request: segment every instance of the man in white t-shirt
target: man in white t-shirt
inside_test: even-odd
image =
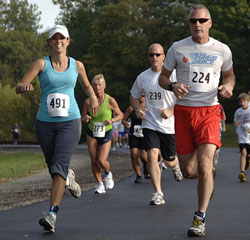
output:
[[[161,173],[158,161],[158,155],[161,153],[166,165],[172,169],[176,180],[181,181],[183,177],[179,167],[178,159],[176,155],[176,151],[175,138],[173,109],[176,99],[173,93],[163,89],[159,86],[158,81],[165,57],[164,50],[160,44],[154,43],[148,48],[148,59],[151,65],[151,67],[139,75],[133,85],[131,92],[131,104],[136,111],[136,116],[142,119],[142,126],[148,157],[148,168],[155,192],[151,201],[150,202],[151,205],[160,205],[165,203],[164,197],[161,186]],[[139,109],[139,100],[141,95],[145,95],[146,99],[145,109]]]
[[[189,17],[191,36],[174,43],[169,49],[163,67],[159,81],[159,85],[165,89],[172,90],[177,98],[174,112],[175,118],[175,128],[177,153],[179,158],[183,176],[186,178],[198,178],[198,210],[195,212],[193,224],[188,231],[188,236],[201,236],[205,235],[205,216],[208,205],[213,192],[214,185],[212,173],[213,165],[213,159],[216,148],[219,148],[221,144],[219,140],[219,105],[217,97],[218,90],[221,97],[228,98],[232,96],[235,83],[235,76],[233,70],[232,54],[228,46],[214,39],[209,36],[209,31],[212,26],[212,20],[208,9],[202,5],[195,5],[191,11]],[[177,83],[173,83],[169,80],[171,73],[176,68],[177,79]],[[218,88],[221,72],[222,74],[222,83]]]

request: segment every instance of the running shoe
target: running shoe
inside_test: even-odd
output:
[[[218,163],[218,156],[215,155],[214,159],[213,163],[214,161],[214,165],[217,165]]]
[[[55,232],[56,216],[57,215],[51,212],[50,212],[44,216],[44,217],[39,220],[39,224],[43,227],[45,231]]]
[[[172,169],[173,174],[176,181],[182,181],[183,180],[183,176],[180,168],[178,162],[177,165],[173,168]]]
[[[244,172],[241,172],[238,177],[240,180],[240,182],[246,182],[246,176]]]
[[[134,182],[135,183],[142,183],[142,177],[141,176],[137,176]]]
[[[162,192],[155,192],[157,193],[153,193],[153,196],[150,202],[150,205],[160,205],[165,204],[164,196]]]
[[[68,169],[67,183],[65,186],[67,190],[68,189],[73,197],[78,198],[81,196],[81,189],[78,183],[76,183],[75,179],[75,175],[73,170],[72,169]]]
[[[94,193],[99,194],[101,194],[106,193],[106,192],[103,182],[99,182],[97,186],[96,184],[96,189],[95,187]]]
[[[159,161],[159,165],[161,172],[163,170],[167,170],[167,167],[164,162],[163,159]]]
[[[111,172],[109,172],[108,175],[105,176],[104,179],[105,186],[107,190],[113,189],[114,185],[113,177]]]
[[[245,170],[247,170],[249,167],[250,161],[250,157],[247,153],[246,160]]]
[[[147,168],[147,164],[143,164],[143,169],[144,177],[145,179],[149,179],[150,177],[150,175]]]
[[[205,235],[205,220],[201,217],[195,214],[194,217],[193,224],[189,229],[187,233],[188,237],[192,237],[203,236]]]

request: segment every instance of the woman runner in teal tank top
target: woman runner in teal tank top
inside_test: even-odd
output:
[[[80,112],[77,105],[74,94],[74,90],[78,75],[80,75],[84,86],[91,99],[91,110],[95,116],[98,110],[98,102],[94,92],[88,80],[83,63],[67,56],[67,48],[70,43],[68,29],[62,25],[57,25],[50,30],[48,38],[48,43],[52,51],[51,56],[38,59],[31,66],[23,77],[20,83],[17,85],[16,92],[19,93],[34,91],[33,85],[31,83],[35,77],[39,76],[41,91],[42,95],[36,121],[36,128],[37,136],[47,164],[52,180],[50,203],[51,204],[49,213],[44,217],[40,219],[39,223],[46,231],[55,232],[56,215],[63,197],[65,187],[69,190],[72,195],[77,198],[81,196],[81,188],[75,181],[75,176],[73,170],[69,169],[69,165],[72,154],[76,147],[79,141],[81,133],[81,119]]]
[[[98,74],[93,78],[92,83],[93,88],[99,102],[99,109],[97,115],[93,117],[93,113],[90,107],[90,99],[86,99],[84,103],[82,114],[82,120],[84,123],[88,123],[87,136],[87,140],[88,148],[91,160],[92,168],[93,173],[98,183],[94,192],[99,194],[104,193],[109,189],[111,189],[114,187],[114,183],[111,171],[109,162],[107,161],[109,154],[111,146],[112,132],[112,123],[116,122],[122,119],[123,115],[115,99],[107,94],[105,94],[105,90],[106,84],[103,74]],[[102,174],[101,169],[103,169],[105,174],[104,179],[105,187],[102,180]]]

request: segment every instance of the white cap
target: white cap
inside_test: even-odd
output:
[[[61,33],[64,37],[69,38],[69,33],[67,28],[63,25],[55,25],[55,26],[51,28],[48,36],[49,40],[54,34],[58,33]]]

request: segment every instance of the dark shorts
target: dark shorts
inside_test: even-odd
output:
[[[125,135],[127,132],[128,134],[130,129],[125,127],[124,130]]]
[[[144,136],[143,138],[137,137],[133,136],[135,135],[129,134],[129,143],[130,149],[135,148],[142,149],[140,150],[145,150],[146,148]]]
[[[239,144],[240,150],[241,153],[243,149],[246,149],[247,153],[250,154],[250,144],[241,144],[243,143]]]
[[[118,135],[122,137],[125,137],[125,132],[119,132],[118,130]]]
[[[90,136],[92,138],[98,139],[97,140],[98,145],[102,145],[108,142],[112,139],[112,130],[109,130],[106,132],[104,137],[95,137],[94,138],[93,133],[88,127],[87,132],[88,136]]]
[[[40,145],[42,150],[45,157],[45,160],[49,169],[51,176],[54,174],[58,174],[62,176],[66,180],[68,174],[68,170],[70,162],[72,155],[76,148],[79,142],[81,134],[81,119],[70,120],[72,121],[58,122],[47,122],[36,120],[36,132],[38,139]]]
[[[164,134],[157,131],[151,130],[152,129],[143,128],[143,134],[145,139],[146,149],[155,148],[157,148],[161,150],[161,152],[163,159],[169,161],[173,161],[175,160],[176,150],[175,135],[173,134]]]

